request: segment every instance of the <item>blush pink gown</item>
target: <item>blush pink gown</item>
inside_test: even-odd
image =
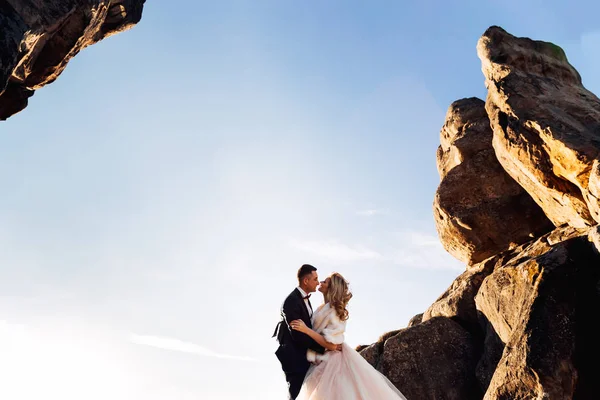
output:
[[[309,350],[307,356],[308,360],[315,363],[310,367],[297,400],[407,400],[400,391],[383,375],[369,364],[361,355],[348,345],[344,343],[345,321],[340,321],[335,311],[326,304],[319,307],[313,315],[313,329],[324,336],[328,342],[343,345],[342,351],[329,351],[322,355],[317,354]]]

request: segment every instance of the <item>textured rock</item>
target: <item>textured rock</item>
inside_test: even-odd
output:
[[[478,357],[470,334],[458,324],[447,318],[437,317],[412,327],[397,332],[386,339],[378,355],[372,346],[368,347],[360,352],[366,359],[392,381],[408,399],[433,400],[465,400],[481,398],[482,393],[475,378],[475,369]]]
[[[470,267],[458,277],[454,281],[448,289],[427,309],[423,315],[422,321],[426,321],[432,318],[440,316],[451,318],[467,328],[472,334],[477,335],[475,331],[481,329],[481,322],[480,313],[476,306],[475,297],[478,293],[483,282],[491,273],[502,266],[511,265],[525,259],[540,255],[550,250],[552,245],[565,241],[571,238],[587,234],[587,230],[579,230],[568,226],[563,228],[558,228],[536,240],[519,246],[511,250],[505,251],[482,262]],[[485,334],[484,330],[480,333]]]
[[[557,244],[541,255],[528,254],[526,249],[519,258],[496,270],[486,278],[476,298],[476,304],[506,346],[486,392],[485,399],[574,399],[577,393],[580,398],[594,398],[599,388],[596,380],[590,378],[597,375],[600,370],[595,364],[600,349],[595,336],[595,323],[593,315],[598,309],[600,302],[597,285],[600,280],[600,259],[594,251],[593,246],[584,235]]]
[[[475,299],[477,310],[481,311],[491,323],[495,331],[503,342],[507,343],[514,328],[521,319],[521,303],[533,293],[534,280],[537,279],[538,270],[546,267],[537,265],[537,259],[546,260],[548,253],[560,247],[553,248],[547,240],[551,235],[560,236],[555,231],[549,235],[545,236],[525,247],[512,258],[499,268],[498,268],[483,281]],[[557,259],[554,263],[564,262],[567,260]]]
[[[380,336],[376,342],[370,345],[361,345],[357,346],[356,351],[360,352],[363,357],[370,363],[377,368],[381,355],[383,351],[383,347],[386,341],[387,340],[402,331],[402,329],[388,332]]]
[[[356,347],[356,351],[360,352],[363,358],[373,366],[377,367],[381,354],[383,344],[378,342],[370,345],[363,345]]]
[[[450,287],[427,309],[423,315],[422,322],[441,316],[451,318],[465,326],[471,328],[479,326],[479,319],[475,303],[475,297],[483,281],[494,269],[498,265],[509,255],[507,254],[500,254],[473,266],[457,277]]]
[[[600,226],[595,227],[589,231],[588,236],[588,240],[593,243],[594,248],[599,255],[600,253]]]
[[[114,34],[128,29],[141,20],[144,0],[0,0],[0,78],[0,119],[4,120],[25,108],[34,91],[45,85],[54,81],[62,72],[71,58],[84,48]]]
[[[465,98],[454,102],[448,108],[445,122],[440,132],[440,145],[437,151],[437,165],[438,171],[442,179],[447,175],[449,171],[481,152],[492,150],[491,143],[492,137],[492,133],[485,108],[485,102],[477,98]]]
[[[436,196],[434,212],[442,243],[452,254],[468,263],[467,268],[420,318],[416,317],[408,328],[386,334],[372,345],[361,348],[361,354],[388,377],[411,399],[449,399],[523,400],[536,399],[579,400],[596,399],[600,390],[600,347],[596,322],[600,307],[600,234],[598,197],[600,188],[600,100],[583,88],[579,75],[569,64],[562,50],[552,44],[514,37],[493,26],[479,39],[478,50],[488,89],[486,104],[476,99],[465,99],[451,104],[441,135],[441,145],[438,151],[438,169],[442,179]],[[540,217],[540,208],[552,223]],[[520,203],[514,198],[524,198],[529,203]]]
[[[424,314],[422,313],[420,314],[418,314],[411,318],[407,326],[407,327],[411,327],[420,324],[422,321],[423,323],[423,318]]]
[[[554,44],[523,38],[516,38],[496,26],[486,31],[478,43],[477,48],[488,91],[486,107],[494,133],[493,144],[497,156],[504,169],[530,194],[556,226],[566,224],[579,228],[594,225],[600,221],[600,213],[598,184],[600,177],[598,158],[600,154],[600,100],[582,86],[580,75],[569,63],[563,50]]]
[[[523,188],[506,173],[498,161],[492,146],[492,132],[483,101],[476,98],[470,98],[454,102],[448,109],[445,123],[441,131],[441,144],[438,149],[437,162],[441,180],[434,201],[434,214],[438,233],[441,241],[447,251],[460,260],[468,264],[473,264],[532,239],[553,229],[553,225]]]
[[[480,386],[484,392],[487,391],[498,364],[502,357],[505,347],[504,342],[499,338],[492,325],[480,314],[480,315],[485,337],[483,343],[483,347],[481,356],[477,364],[475,373]]]
[[[596,362],[600,354],[600,344],[597,340],[596,315],[600,307],[600,252],[597,244],[600,237],[600,226],[585,231],[566,226],[467,269],[439,299],[425,312],[421,323],[384,335],[374,344],[359,348],[363,357],[389,378],[408,398],[423,399],[551,399],[593,399],[600,390],[600,382],[596,378],[600,372]]]

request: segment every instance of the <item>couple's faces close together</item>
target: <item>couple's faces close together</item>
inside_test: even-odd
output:
[[[327,292],[329,287],[330,281],[329,277],[319,283],[318,274],[316,271],[312,271],[310,275],[305,279],[305,284],[309,291],[309,293],[315,292],[318,289],[324,296]]]

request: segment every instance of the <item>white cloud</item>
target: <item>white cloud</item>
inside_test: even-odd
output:
[[[416,246],[423,247],[435,247],[440,248],[442,247],[439,238],[436,236],[420,232],[411,232],[405,233],[406,238],[410,241],[410,243]]]
[[[254,359],[247,357],[221,354],[196,344],[182,341],[177,339],[152,336],[146,336],[134,334],[130,334],[129,341],[135,344],[167,350],[208,357],[226,359],[246,361],[255,361]]]
[[[293,239],[288,242],[290,246],[313,256],[320,257],[330,262],[345,263],[368,260],[373,262],[386,263],[410,268],[438,270],[454,270],[459,271],[464,270],[464,265],[447,253],[436,236],[419,231],[406,231],[381,236],[376,240],[371,239],[369,243],[376,243],[370,247],[362,245],[348,245],[334,239],[330,240],[299,240]]]
[[[355,213],[360,216],[364,216],[368,217],[378,215],[382,215],[387,213],[386,210],[382,209],[367,209],[363,210],[360,210]]]
[[[394,242],[398,244],[393,249],[386,253],[394,264],[415,268],[430,269],[438,269],[462,271],[466,267],[453,257],[445,250],[438,237],[434,235],[420,231],[402,231],[394,234]]]
[[[439,248],[429,247],[407,247],[396,251],[390,252],[388,260],[396,265],[413,268],[431,270],[444,270],[463,271],[466,266],[447,254],[440,244]]]
[[[373,260],[383,259],[384,257],[377,252],[363,246],[354,246],[354,247],[341,243],[336,240],[322,241],[304,241],[292,239],[289,243],[291,247],[292,247],[305,252],[334,261],[341,262],[349,262],[368,259]]]

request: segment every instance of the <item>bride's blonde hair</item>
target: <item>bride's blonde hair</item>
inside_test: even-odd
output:
[[[336,272],[329,276],[330,281],[326,297],[326,301],[330,303],[330,307],[334,309],[341,320],[345,321],[349,318],[349,313],[346,307],[349,301],[353,296],[349,289],[349,285],[342,275]]]

